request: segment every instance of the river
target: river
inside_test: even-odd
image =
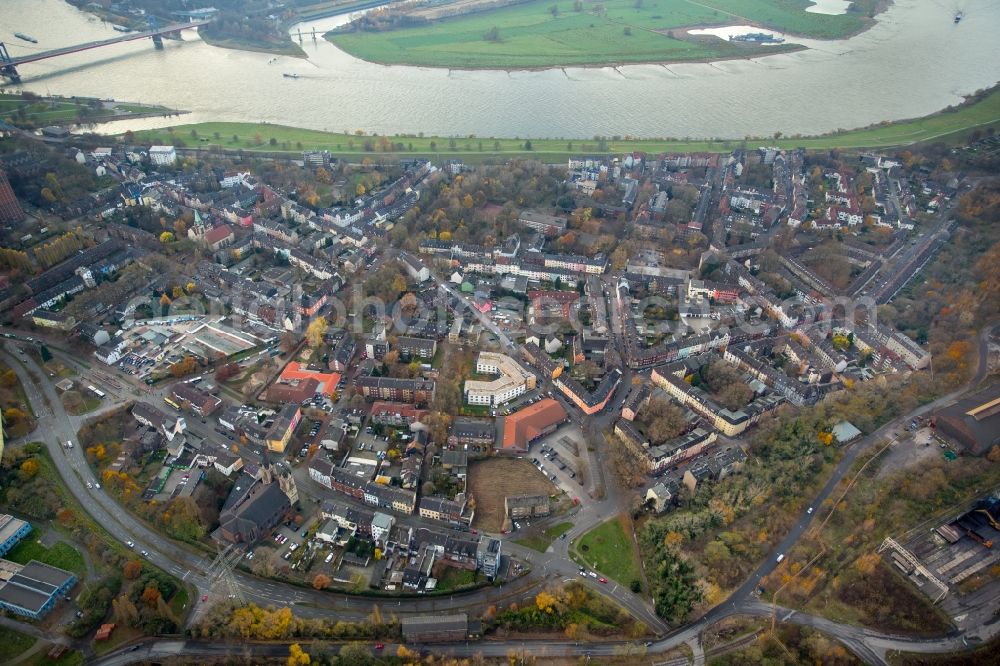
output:
[[[695,138],[812,134],[925,115],[961,101],[962,96],[1000,81],[1000,4],[987,0],[965,1],[965,21],[953,25],[953,8],[943,0],[897,0],[872,29],[844,41],[800,40],[809,48],[799,52],[712,63],[554,69],[539,71],[472,71],[377,65],[353,58],[321,38],[303,37],[308,59],[282,58],[269,65],[272,55],[215,48],[203,43],[193,29],[183,32],[183,41],[168,41],[164,50],[156,51],[148,41],[119,44],[21,66],[22,88],[43,94],[84,95],[161,104],[192,112],[179,119],[143,119],[100,126],[102,132],[216,120],[285,124],[323,130],[547,138],[589,138],[596,135]],[[3,0],[0,35],[13,55],[116,36],[109,25],[58,0]],[[315,25],[324,30],[345,19],[337,17],[299,25],[305,34]],[[39,39],[32,45],[12,36],[16,30]],[[284,78],[283,72],[296,72],[299,79]]]

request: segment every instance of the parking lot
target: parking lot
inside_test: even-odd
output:
[[[572,498],[577,498],[584,494],[588,479],[588,466],[586,462],[588,455],[586,441],[579,427],[574,424],[566,424],[553,433],[530,446],[528,457],[543,473],[546,477]]]

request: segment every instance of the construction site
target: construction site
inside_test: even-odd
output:
[[[936,604],[964,581],[977,574],[986,572],[1000,561],[1000,497],[990,496],[979,500],[968,510],[927,530],[921,530],[901,542],[886,538],[879,550],[887,555],[896,567],[901,571]]]

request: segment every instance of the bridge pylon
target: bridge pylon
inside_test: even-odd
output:
[[[162,36],[161,34],[155,34],[151,36],[154,46],[157,50],[161,50],[164,48]],[[151,31],[155,31],[159,29],[157,20],[155,16],[151,15],[148,18],[148,26]]]
[[[0,75],[7,78],[12,82],[19,83],[21,80],[20,76],[15,67],[11,62],[10,56],[4,43],[0,41]]]

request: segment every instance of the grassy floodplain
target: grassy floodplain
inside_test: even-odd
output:
[[[769,46],[731,43],[711,36],[699,37],[688,35],[685,29],[699,26],[745,24],[814,38],[835,39],[863,30],[871,21],[858,13],[829,16],[803,11],[813,3],[808,0],[629,0],[585,1],[578,11],[572,0],[532,0],[523,3],[434,21],[426,25],[375,32],[339,29],[327,34],[327,38],[353,56],[376,63],[417,65],[437,67],[514,69],[582,65],[609,65],[646,62],[665,63],[751,57],[800,47],[790,44]],[[490,41],[483,36],[496,27],[500,38]]]
[[[878,148],[904,146],[925,141],[954,139],[964,132],[976,128],[1000,127],[1000,88],[995,88],[977,99],[959,107],[922,118],[882,124],[867,128],[814,137],[798,137],[701,140],[664,139],[621,139],[593,140],[531,139],[530,143],[523,139],[476,137],[447,138],[406,135],[379,137],[327,132],[267,124],[211,122],[178,126],[171,131],[164,129],[137,131],[128,140],[146,144],[180,143],[190,147],[218,147],[229,150],[297,153],[303,150],[327,150],[345,159],[400,157],[416,155],[433,155],[439,158],[453,157],[472,163],[496,158],[529,157],[548,162],[560,162],[573,155],[588,154],[619,154],[632,151],[642,151],[654,154],[665,152],[729,152],[744,143],[751,148],[762,145],[790,148],[824,149],[839,148]]]
[[[0,96],[0,120],[22,127],[40,127],[52,124],[83,123],[94,123],[138,117],[176,113],[173,109],[157,105],[144,105],[126,102],[105,102],[96,98],[82,97],[42,97],[37,95],[14,92],[2,92]]]

